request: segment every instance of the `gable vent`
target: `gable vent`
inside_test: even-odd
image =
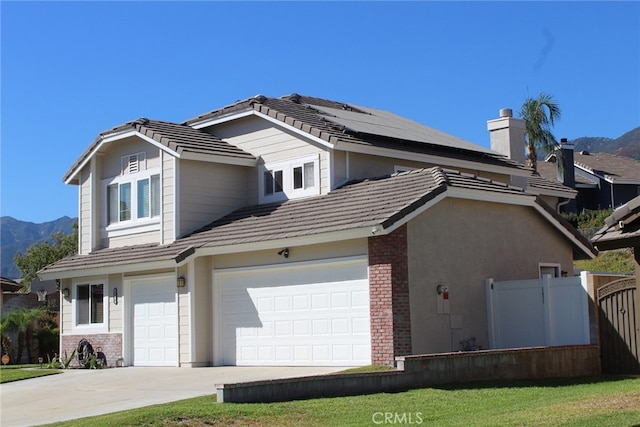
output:
[[[145,152],[140,152],[142,153],[138,153],[122,157],[122,170],[124,174],[131,174],[139,172],[146,169],[145,156]]]

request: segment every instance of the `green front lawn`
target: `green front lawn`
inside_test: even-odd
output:
[[[40,365],[8,365],[4,366],[0,366],[0,383],[4,383],[32,378],[61,373],[62,371],[55,369],[40,368]]]
[[[631,426],[640,424],[640,378],[600,377],[581,379],[477,382],[421,389],[398,393],[384,393],[362,396],[318,399],[268,404],[218,404],[214,395],[56,424],[67,426],[190,426],[324,426],[426,425],[431,426],[603,426]]]

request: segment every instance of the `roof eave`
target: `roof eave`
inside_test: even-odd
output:
[[[334,144],[330,141],[317,136],[310,132],[292,125],[285,120],[281,120],[268,114],[256,110],[252,108],[242,110],[228,113],[218,117],[212,117],[198,122],[194,122],[189,125],[195,129],[202,129],[225,123],[247,117],[253,116],[261,118],[284,128],[291,132],[313,141],[327,148],[334,148]],[[310,131],[315,128],[309,127]],[[283,114],[282,116],[286,118],[287,116]],[[318,135],[323,132],[318,131]]]
[[[124,274],[144,270],[153,270],[170,269],[175,268],[181,265],[173,259],[151,262],[143,262],[127,264],[120,264],[80,268],[65,270],[42,271],[38,272],[38,276],[41,280],[70,279],[81,277],[96,276],[114,274]]]
[[[258,165],[258,158],[243,158],[239,157],[218,155],[210,154],[198,153],[185,150],[180,153],[179,158],[183,160],[193,160],[225,164],[243,166],[254,167]]]
[[[439,166],[448,167],[459,169],[476,170],[507,175],[528,177],[532,174],[530,169],[521,169],[514,167],[492,165],[479,162],[470,161],[457,159],[453,157],[447,157],[401,150],[397,150],[388,148],[368,146],[361,144],[340,141],[335,146],[335,148],[349,152],[377,155],[395,158],[408,161],[415,160],[434,164]]]
[[[390,231],[383,228],[381,224],[377,223],[373,223],[368,225],[345,230],[291,237],[287,238],[247,242],[238,244],[204,245],[196,249],[194,255],[189,258],[216,255],[224,255],[255,251],[279,249],[286,247],[290,247],[319,244],[366,238],[376,235],[389,233]]]
[[[102,135],[97,138],[94,143],[98,142],[89,152],[80,164],[68,172],[65,176],[64,180],[65,184],[78,184],[78,175],[83,168],[88,164],[98,151],[100,151],[104,145],[127,138],[134,136],[138,137],[152,144],[162,150],[174,156],[179,158],[180,154],[158,141],[134,129],[130,129]]]

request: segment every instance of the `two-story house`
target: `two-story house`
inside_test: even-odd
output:
[[[104,351],[109,363],[142,366],[273,365],[335,365],[394,364],[394,356],[459,350],[459,341],[473,336],[486,348],[488,340],[484,279],[535,279],[542,273],[573,273],[573,258],[594,257],[595,249],[558,215],[553,205],[569,190],[553,181],[532,186],[533,192],[522,190],[532,173],[519,161],[385,111],[294,94],[276,99],[258,96],[210,112],[178,124],[140,118],[100,134],[64,176],[64,181],[79,189],[79,253],[41,270],[40,277],[59,280],[62,291],[61,351],[70,353],[82,337]],[[510,144],[514,118],[504,117],[491,125],[492,139]]]

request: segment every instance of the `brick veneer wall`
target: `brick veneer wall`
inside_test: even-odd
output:
[[[388,235],[370,237],[368,241],[370,296],[371,337],[372,363],[393,366],[395,357],[407,355],[412,353],[408,273],[407,229],[405,224]]]
[[[95,354],[99,347],[106,357],[108,366],[112,367],[116,366],[116,361],[122,357],[122,334],[118,333],[110,334],[98,334],[76,335],[61,335],[61,356],[64,357],[65,353],[70,356],[77,347],[80,340],[84,338],[88,340],[92,346]],[[73,361],[70,366],[73,367],[79,367],[77,356],[75,356]]]

